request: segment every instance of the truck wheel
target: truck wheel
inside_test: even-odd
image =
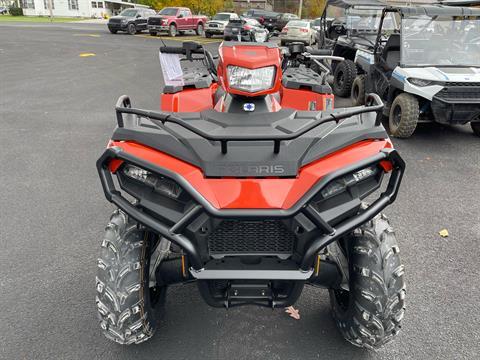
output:
[[[110,33],[115,34],[117,34],[117,30],[113,29],[109,29]]]
[[[199,36],[202,36],[204,32],[204,29],[203,24],[199,23],[197,26],[196,30],[196,34]]]
[[[211,38],[212,36],[212,34],[208,32],[205,32],[205,37],[207,38]]]
[[[480,136],[480,122],[471,122],[471,127],[473,131],[476,136]]]
[[[112,215],[106,228],[97,265],[96,290],[96,304],[101,327],[106,337],[120,344],[140,343],[152,337],[155,330],[155,321],[154,306],[160,304],[164,297],[166,288],[149,288],[149,273],[150,247],[154,237],[151,233],[139,229],[136,222],[130,219],[121,211],[117,210]]]
[[[351,93],[351,97],[354,106],[360,106],[365,104],[365,75],[361,74],[363,75],[358,75],[353,82],[352,87]]]
[[[406,93],[400,93],[394,100],[391,106],[389,117],[389,124],[390,132],[393,136],[401,138],[407,138],[412,135],[418,123],[419,111],[419,104],[417,98],[410,94]]]
[[[152,36],[156,36],[157,34],[157,32],[155,31],[151,31],[148,33]]]
[[[171,24],[169,27],[168,35],[171,37],[175,37],[177,34],[177,29],[175,24]]]
[[[128,23],[127,30],[128,34],[133,35],[137,32],[136,27],[134,23],[130,23],[129,25]]]
[[[349,261],[349,282],[350,290],[330,290],[330,298],[334,318],[340,331],[346,340],[357,346],[372,349],[378,349],[393,338],[400,330],[404,311],[405,286],[403,277],[404,267],[401,263],[396,239],[392,229],[383,215],[379,215],[371,221],[357,229],[347,240],[347,252]]]
[[[344,60],[335,66],[334,78],[333,89],[335,94],[342,97],[346,97],[350,95],[351,91],[352,84],[357,74],[356,66],[353,61],[349,60]]]

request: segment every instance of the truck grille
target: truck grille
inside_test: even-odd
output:
[[[148,20],[147,24],[150,25],[161,25],[161,23],[162,19],[158,17],[149,17]]]
[[[121,23],[121,20],[123,19],[118,19],[112,18],[108,20],[110,21],[108,22],[116,24]]]
[[[225,220],[208,236],[208,243],[210,254],[231,254],[235,255],[242,254],[292,254],[295,241],[295,235],[286,227],[282,221],[276,220],[254,221]]]

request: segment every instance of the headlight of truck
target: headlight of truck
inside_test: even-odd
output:
[[[154,191],[161,194],[169,197],[173,199],[178,199],[183,189],[173,181],[164,177],[154,174],[146,170],[136,166],[130,164],[126,164],[123,168],[123,174],[130,178],[143,183],[148,186],[154,189]]]
[[[126,19],[122,19],[121,22],[123,24],[125,24],[129,21]]]
[[[256,92],[269,89],[273,87],[275,72],[275,66],[272,66],[255,69],[251,69],[235,66],[228,66],[227,69],[228,83],[231,88],[248,92]]]

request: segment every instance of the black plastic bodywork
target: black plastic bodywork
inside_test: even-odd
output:
[[[239,177],[266,177],[270,176],[293,177],[297,175],[299,168],[344,147],[359,141],[369,139],[383,139],[388,136],[375,113],[384,106],[378,96],[374,95],[376,104],[366,108],[361,107],[336,110],[326,112],[316,111],[312,112],[283,109],[277,112],[223,113],[209,110],[198,113],[160,113],[131,108],[129,97],[121,97],[117,105],[117,114],[118,126],[111,139],[117,141],[128,140],[137,142],[166,153],[203,169],[205,176],[210,177],[232,176]],[[274,172],[265,169],[281,169]]]
[[[465,124],[473,120],[480,121],[480,83],[446,83],[444,88],[433,97],[431,104],[431,109],[435,119],[438,123],[459,124]]]

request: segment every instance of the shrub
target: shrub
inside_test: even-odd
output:
[[[19,7],[12,5],[9,9],[9,11],[10,15],[15,16],[23,16],[23,9]]]

